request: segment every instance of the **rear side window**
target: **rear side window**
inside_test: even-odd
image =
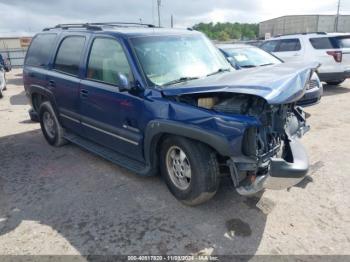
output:
[[[280,40],[280,43],[275,52],[282,52],[297,51],[301,50],[301,45],[299,39],[282,39],[284,40]]]
[[[33,66],[44,67],[48,65],[49,60],[52,47],[55,42],[56,34],[39,34],[33,39],[27,54],[26,60],[25,64]]]
[[[94,40],[91,50],[88,65],[87,78],[119,86],[119,78],[118,74],[121,74],[125,76],[131,81],[133,80],[131,70],[126,56],[122,47],[119,42],[113,39],[103,38],[98,38]]]
[[[337,37],[338,42],[340,47],[343,48],[350,48],[350,36],[340,36],[342,37]]]
[[[79,36],[72,36],[64,38],[61,43],[58,51],[56,57],[54,65],[54,69],[65,73],[77,76],[78,75],[81,55],[82,54],[85,42],[85,37]]]
[[[319,38],[310,38],[310,42],[313,47],[314,48],[319,50],[322,49],[334,49],[338,48],[338,45],[334,38],[326,37],[323,37]]]
[[[275,50],[279,42],[279,40],[271,40],[273,41],[268,41],[262,44],[260,47],[264,50],[268,52],[275,52]]]

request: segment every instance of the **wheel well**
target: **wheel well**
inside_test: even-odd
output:
[[[41,104],[44,102],[49,100],[50,99],[46,96],[39,93],[33,93],[31,96],[31,97],[33,108],[36,112],[38,112]]]
[[[227,173],[226,166],[226,162],[229,158],[225,156],[223,156],[214,148],[208,144],[205,143],[201,141],[192,139],[184,136],[171,134],[169,133],[162,133],[157,135],[152,139],[151,148],[152,152],[151,153],[152,159],[151,157],[152,164],[156,166],[158,169],[159,165],[159,157],[162,143],[169,137],[176,136],[181,137],[192,140],[205,145],[211,149],[216,155],[216,160],[218,161],[220,168],[220,173]]]

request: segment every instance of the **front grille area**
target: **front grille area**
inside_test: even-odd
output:
[[[308,90],[312,89],[316,87],[318,87],[318,81],[316,80],[310,80],[306,88],[306,90]]]

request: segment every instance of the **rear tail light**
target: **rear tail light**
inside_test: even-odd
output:
[[[342,62],[342,51],[327,51],[327,54],[331,56],[333,56],[334,60],[339,63]]]

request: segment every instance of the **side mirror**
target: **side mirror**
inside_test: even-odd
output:
[[[126,75],[122,74],[123,73],[118,73],[117,76],[118,76],[119,84],[119,91],[123,92],[124,91],[130,91],[132,88],[130,83]]]

